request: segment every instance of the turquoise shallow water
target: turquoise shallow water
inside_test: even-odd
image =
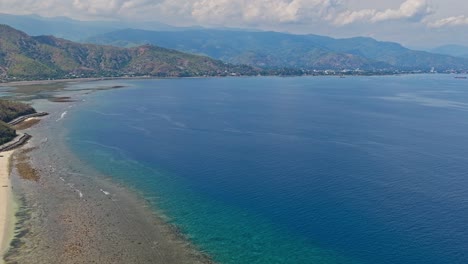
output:
[[[334,78],[245,78],[120,81],[129,88],[101,92],[88,96],[80,106],[70,109],[66,122],[70,129],[68,141],[72,150],[82,159],[105,174],[137,190],[195,243],[221,263],[467,263],[468,234],[465,225],[468,219],[467,170],[468,95],[466,82],[446,75],[420,75],[416,76]]]

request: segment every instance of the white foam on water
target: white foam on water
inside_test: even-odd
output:
[[[110,195],[110,193],[105,191],[102,189],[99,190],[104,193],[106,195]]]
[[[67,112],[68,111],[66,111],[62,113],[60,117],[61,118],[59,118],[56,120],[57,122],[61,120],[66,116]]]
[[[100,111],[94,110],[89,111],[92,112],[105,116],[124,116],[124,114],[114,113],[105,113]]]

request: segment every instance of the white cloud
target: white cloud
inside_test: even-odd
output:
[[[376,22],[392,20],[420,20],[432,12],[425,0],[399,0],[404,2],[396,9],[365,8],[353,11],[348,8],[349,0],[44,0],[40,1],[32,0],[0,0],[0,12],[25,14],[34,13],[49,16],[68,16],[81,19],[112,19],[159,20],[166,22],[178,24],[182,23],[191,24],[235,26],[259,26],[266,25],[271,27],[275,25],[294,23],[313,25],[322,24],[346,25],[358,22]],[[395,0],[384,0],[377,6],[388,6],[389,2]],[[361,4],[361,8],[367,6]]]
[[[196,0],[193,4],[193,8],[191,14],[193,18],[197,21],[210,24],[217,24],[229,22],[240,23],[244,22],[250,24],[275,23],[283,23],[300,22],[306,20],[324,18],[328,16],[330,11],[338,4],[338,0],[240,0],[236,1],[228,0]]]
[[[189,21],[193,23],[212,24],[222,24],[226,25],[233,24],[239,25],[246,24],[267,24],[290,23],[306,21],[325,20],[332,15],[336,7],[342,5],[342,0],[152,0],[44,0],[40,1],[32,0],[0,0],[0,12],[18,14],[26,14],[33,13],[48,16],[68,16],[80,19],[123,18],[141,20],[156,20]]]
[[[154,10],[154,7],[160,4],[160,1],[142,0],[43,0],[39,1],[35,0],[24,0],[20,1],[12,0],[0,0],[0,12],[14,14],[36,14],[49,17],[60,16],[66,16],[77,19],[118,19],[122,17],[132,19],[148,19],[155,15],[155,13],[151,14],[147,13],[147,9]],[[139,17],[138,13],[145,13],[145,17]]]
[[[383,11],[379,11],[375,9],[367,9],[356,11],[345,11],[338,14],[334,20],[334,24],[339,25],[345,25],[357,22],[378,22],[392,20],[412,20],[419,21],[433,12],[425,0],[407,0],[401,4],[398,9],[387,9]]]
[[[370,21],[374,17],[377,12],[375,9],[363,9],[365,10],[353,11],[344,11],[340,13],[334,18],[333,23],[336,25],[345,25],[354,23],[360,21]]]
[[[448,34],[454,30],[464,31],[463,25],[468,25],[468,1],[454,0],[40,0],[0,0],[0,12],[12,14],[36,14],[44,16],[65,16],[77,19],[98,20],[157,21],[180,26],[200,25],[206,26],[247,27],[261,29],[286,31],[298,33],[312,33],[339,36],[371,35],[381,39],[393,39],[392,36],[404,36],[399,40],[416,39],[416,33],[433,28],[452,28]],[[467,42],[462,33],[455,35],[451,33],[452,38],[462,39],[457,42]],[[388,21],[396,21],[393,23],[383,23]]]
[[[425,0],[408,0],[401,4],[399,9],[395,10],[391,9],[388,9],[382,12],[378,12],[372,19],[372,21],[376,22],[380,21],[400,19],[414,19],[419,20],[427,15],[431,14],[432,10],[431,9]]]
[[[468,17],[463,15],[459,16],[454,16],[442,19],[432,22],[428,23],[428,26],[431,27],[435,28],[439,28],[447,26],[459,26],[468,25]]]

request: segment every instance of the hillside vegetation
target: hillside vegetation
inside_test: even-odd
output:
[[[16,131],[5,123],[0,121],[0,145],[6,143],[10,141],[14,138],[16,137]]]
[[[345,69],[383,70],[430,71],[433,67],[438,71],[455,70],[468,70],[468,59],[454,57],[445,55],[407,49],[399,44],[390,42],[383,42],[370,38],[359,37],[344,39],[338,39],[315,35],[298,35],[274,32],[256,32],[200,29],[176,32],[164,31],[151,31],[131,29],[126,29],[98,35],[87,40],[91,43],[129,47],[145,44],[151,44],[193,53],[206,55],[229,63],[244,64],[261,67],[285,67],[311,69],[332,69],[336,70]]]
[[[247,66],[235,66],[203,56],[188,54],[178,51],[148,45],[131,48],[123,48],[90,44],[81,44],[49,36],[32,37],[11,27],[4,25],[0,25],[0,80],[4,81],[88,77],[144,76],[174,77],[236,75],[255,74],[256,70]]]
[[[0,99],[0,120],[4,122],[9,122],[21,116],[36,113],[35,109],[30,106],[30,105],[18,102]]]
[[[16,131],[12,127],[7,124],[7,122],[11,121],[18,117],[29,114],[37,112],[32,107],[28,105],[23,103],[5,100],[0,100],[0,145],[10,141],[16,136]]]

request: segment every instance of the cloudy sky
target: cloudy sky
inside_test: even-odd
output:
[[[0,0],[0,12],[12,14],[36,14],[49,17],[58,16],[89,20],[109,20],[118,19],[150,21],[154,20],[179,26],[197,25],[213,27],[227,27],[246,28],[327,35],[337,37],[368,36],[383,40],[397,41],[411,47],[428,47],[450,43],[468,45],[468,0],[462,0],[40,0]]]

